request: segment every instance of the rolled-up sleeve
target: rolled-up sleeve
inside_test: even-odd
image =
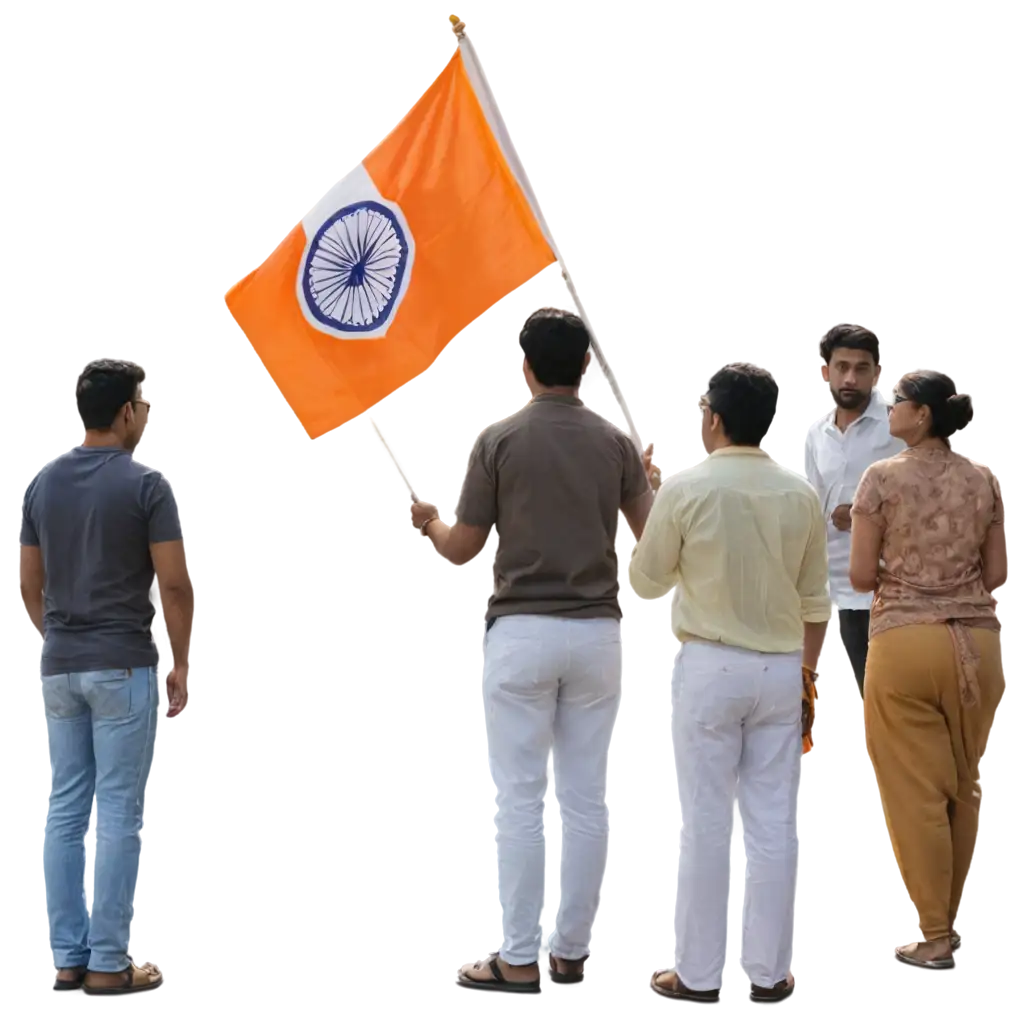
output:
[[[679,581],[679,561],[683,541],[676,511],[676,502],[667,484],[658,492],[640,540],[634,549],[629,568],[629,577],[632,588],[641,599],[648,600],[660,598],[672,590]]]
[[[831,617],[832,605],[829,588],[829,574],[825,520],[819,515],[814,515],[811,529],[798,580],[798,591],[800,599],[802,621],[806,623],[816,623],[827,622]]]

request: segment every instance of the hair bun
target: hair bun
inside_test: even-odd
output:
[[[966,427],[973,419],[973,406],[971,397],[967,394],[954,394],[947,401],[947,406],[950,424],[954,430],[960,430]]]

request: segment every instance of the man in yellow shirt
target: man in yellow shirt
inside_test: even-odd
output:
[[[759,447],[775,416],[778,388],[769,372],[747,364],[732,364],[715,373],[701,402],[702,437],[709,459],[663,483],[630,564],[630,582],[641,599],[656,599],[674,589],[672,628],[681,643],[673,678],[673,735],[683,821],[676,912],[675,969],[655,973],[651,985],[660,995],[703,1002],[717,1002],[725,958],[730,846],[734,799],[738,796],[748,854],[742,961],[755,1002],[774,1002],[790,996],[794,987],[791,964],[797,857],[796,811],[802,749],[802,666],[814,673],[831,610],[825,528],[817,496],[806,480],[778,465]]]

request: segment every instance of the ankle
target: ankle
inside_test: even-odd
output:
[[[498,958],[499,966],[502,970],[508,970],[517,973],[528,974],[539,973],[539,968],[536,961],[532,963],[523,965],[517,965],[509,963],[499,956]]]

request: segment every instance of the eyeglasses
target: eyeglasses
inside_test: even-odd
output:
[[[909,400],[907,396],[901,395],[897,393],[894,393],[893,398],[893,405],[899,404]]]
[[[132,401],[133,408],[139,405],[145,406],[148,414],[151,408],[151,403],[146,400],[137,399]]]

